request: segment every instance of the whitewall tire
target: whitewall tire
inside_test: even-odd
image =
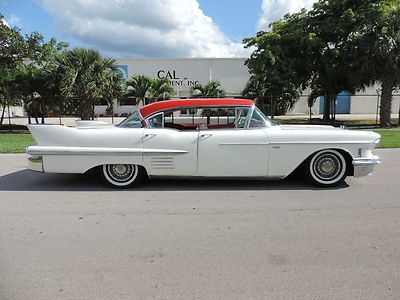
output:
[[[102,173],[103,177],[106,182],[114,187],[119,188],[126,188],[138,183],[144,176],[142,168],[140,166],[131,164],[110,164],[102,166]]]
[[[336,150],[322,150],[313,155],[305,166],[305,172],[307,177],[314,185],[326,187],[334,186],[339,184],[343,182],[347,175],[347,165],[346,160],[340,152]]]

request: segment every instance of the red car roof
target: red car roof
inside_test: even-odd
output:
[[[208,98],[206,99],[191,99],[169,100],[161,101],[152,103],[144,106],[140,108],[140,112],[143,118],[145,118],[150,115],[154,113],[166,110],[178,108],[193,107],[224,107],[247,106],[253,106],[253,100],[242,99],[226,98]]]

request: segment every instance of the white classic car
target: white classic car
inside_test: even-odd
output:
[[[251,100],[235,99],[188,99],[156,102],[145,106],[137,110],[116,126],[94,121],[80,121],[76,127],[69,127],[58,125],[32,125],[28,126],[38,145],[27,147],[29,169],[42,172],[57,173],[84,173],[94,168],[99,168],[106,182],[116,187],[125,187],[133,185],[148,177],[175,177],[254,178],[283,179],[299,168],[313,184],[320,186],[331,186],[339,184],[348,176],[367,176],[381,160],[371,152],[379,142],[381,136],[375,132],[361,131],[354,131],[328,126],[278,125],[273,123],[257,108]]]

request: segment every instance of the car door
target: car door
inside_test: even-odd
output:
[[[196,171],[197,155],[197,144],[199,132],[195,130],[189,131],[184,131],[168,128],[163,128],[163,112],[149,119],[149,121],[151,128],[144,128],[143,141],[143,161],[149,174],[155,176],[190,176],[194,175]]]
[[[210,130],[201,130],[199,134],[198,151],[198,167],[197,175],[201,176],[232,177],[263,177],[267,176],[268,168],[268,139],[265,128],[261,127],[248,128],[250,118],[241,119],[237,117],[236,126],[233,128]],[[247,108],[248,115],[253,113]],[[236,116],[240,116],[240,112],[236,111]]]

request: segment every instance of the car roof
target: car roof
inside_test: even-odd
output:
[[[149,104],[144,106],[140,108],[140,112],[143,118],[144,118],[157,112],[178,108],[201,107],[229,107],[246,106],[250,107],[254,104],[252,100],[245,99],[225,98],[202,98],[198,99],[188,99],[168,100],[160,101]]]

